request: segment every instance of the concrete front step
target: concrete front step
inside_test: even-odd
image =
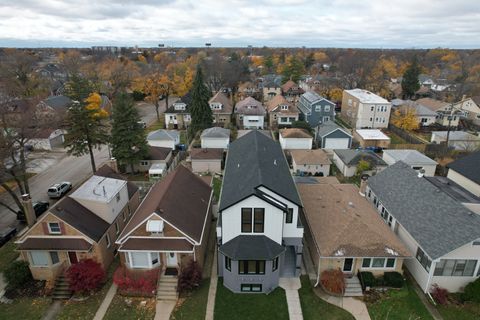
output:
[[[177,300],[178,296],[177,295],[177,290],[178,278],[173,276],[161,276],[157,288],[157,300],[164,300],[173,301]]]

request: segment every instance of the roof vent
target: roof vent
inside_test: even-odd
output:
[[[274,159],[274,160],[274,164],[276,167],[277,163],[276,159]]]
[[[421,171],[419,172],[418,173],[417,177],[420,178],[422,178],[424,175]]]
[[[348,205],[353,208],[355,207],[353,203],[354,202],[348,202]]]

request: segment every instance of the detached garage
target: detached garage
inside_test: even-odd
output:
[[[223,158],[223,149],[191,149],[190,153],[192,168],[193,173],[204,173],[208,172],[213,173],[221,173],[221,166]]]
[[[348,149],[351,147],[352,139],[352,135],[342,128],[331,122],[329,122],[326,124],[318,127],[317,132],[317,139],[319,147],[323,149]]]

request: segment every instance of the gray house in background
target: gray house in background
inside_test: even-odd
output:
[[[352,136],[347,129],[342,128],[337,125],[332,121],[330,121],[315,128],[315,137],[318,144],[319,148],[326,149],[350,149],[352,141]]]
[[[315,128],[319,125],[334,120],[335,114],[335,104],[313,91],[309,91],[301,95],[297,106],[300,112],[300,119],[305,121],[310,124],[311,128]]]
[[[255,130],[231,143],[227,157],[224,177],[219,206],[219,217],[217,225],[218,253],[218,265],[219,275],[224,277],[223,285],[234,292],[246,292],[267,293],[277,288],[280,277],[299,277],[303,248],[303,227],[300,221],[299,214],[302,209],[302,204],[280,144]]]

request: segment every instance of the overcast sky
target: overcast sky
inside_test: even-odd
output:
[[[208,41],[214,46],[272,46],[410,48],[448,47],[455,48],[480,48],[480,0],[308,0],[101,0],[0,0],[0,46],[36,47],[41,46],[66,46],[70,47],[98,45],[138,46],[155,46],[160,43],[170,46],[203,46]]]

